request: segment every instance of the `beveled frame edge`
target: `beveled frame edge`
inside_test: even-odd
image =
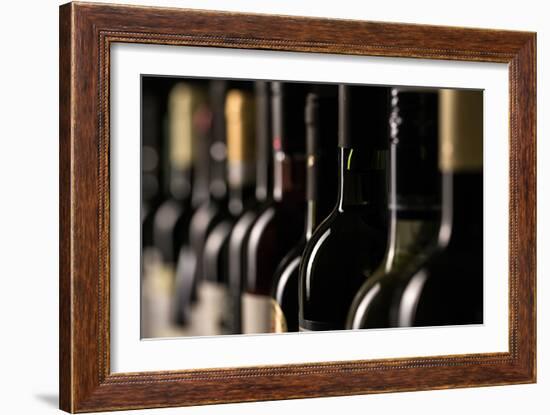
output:
[[[82,412],[313,397],[536,382],[536,370],[536,33],[356,21],[100,4],[70,3],[60,7],[60,378],[60,408],[69,412]],[[206,46],[344,54],[494,62],[508,63],[510,86],[510,268],[509,272],[510,288],[510,352],[398,359],[314,363],[256,367],[115,374],[110,374],[109,339],[109,69],[110,46],[113,42]]]

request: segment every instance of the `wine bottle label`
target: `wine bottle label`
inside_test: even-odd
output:
[[[272,327],[273,323],[272,318],[273,307],[271,297],[267,296],[247,293],[243,293],[242,298],[242,330],[244,334],[249,334],[268,333],[272,332]]]
[[[148,261],[144,261],[144,274],[142,284],[142,319],[141,326],[142,330],[141,335],[144,338],[161,337],[170,337],[183,336],[188,334],[186,330],[176,326],[172,319],[174,273],[174,269],[171,265],[164,263],[157,258],[152,258],[148,256]]]
[[[225,285],[208,281],[203,281],[197,286],[198,301],[192,310],[191,325],[193,335],[202,336],[210,336],[214,335],[227,334],[227,323],[226,319],[229,314],[230,303],[228,290]]]
[[[278,303],[274,298],[270,298],[271,308],[271,333],[283,333],[288,331],[287,323],[283,311]]]
[[[443,89],[439,92],[439,135],[440,143],[439,166],[442,172],[478,171],[482,168],[483,162],[483,95],[482,91]]]

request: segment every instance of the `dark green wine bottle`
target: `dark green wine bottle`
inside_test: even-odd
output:
[[[233,329],[231,325],[231,303],[229,293],[228,260],[228,249],[230,233],[238,218],[251,204],[254,198],[254,187],[255,169],[254,158],[255,154],[254,127],[254,97],[246,88],[252,84],[245,84],[239,89],[232,89],[228,91],[225,104],[225,111],[227,142],[227,172],[229,196],[227,203],[227,215],[212,229],[207,238],[202,259],[203,263],[203,280],[201,284],[200,300],[201,305],[197,312],[203,314],[199,317],[202,321],[199,335],[233,334]]]
[[[163,77],[142,77],[141,128],[141,142],[142,147],[141,178],[142,185],[141,198],[142,233],[141,234],[142,250],[146,250],[153,245],[153,226],[154,216],[158,207],[166,197],[163,186],[164,180],[164,173],[163,164],[167,155],[163,150],[166,144],[163,139],[167,108],[168,94],[173,82]]]
[[[298,325],[299,301],[298,297],[299,277],[299,265],[306,244],[311,238],[318,225],[329,215],[335,204],[337,189],[337,154],[336,150],[338,129],[338,85],[324,85],[314,87],[306,99],[305,115],[306,127],[306,201],[305,230],[300,240],[283,259],[279,265],[275,274],[272,296],[276,303],[273,319],[283,321],[273,324],[273,327],[284,328],[290,332],[298,331]]]
[[[388,245],[385,256],[378,268],[366,280],[355,297],[351,307],[346,325],[348,329],[375,328],[383,328],[390,327],[390,310],[393,296],[402,273],[409,267],[424,260],[437,241],[437,234],[440,211],[440,199],[439,195],[440,181],[437,158],[438,116],[438,91],[414,88],[393,88],[391,94],[390,135],[390,181],[388,203],[389,230],[388,237]]]
[[[316,230],[306,245],[300,266],[300,316],[300,330],[339,330],[345,328],[346,317],[353,298],[365,278],[361,271],[374,269],[383,257],[386,244],[386,172],[389,92],[388,88],[341,85],[339,89],[339,142],[338,201],[333,211]]]
[[[439,128],[440,145],[439,166],[442,173],[442,210],[436,252],[424,263],[407,274],[395,300],[390,317],[395,325],[400,327],[476,324],[483,324],[483,95],[482,91],[445,89],[440,91]]]
[[[228,257],[229,299],[230,303],[228,321],[231,333],[237,334],[242,332],[241,296],[246,275],[246,248],[254,222],[270,205],[272,193],[272,164],[271,125],[271,115],[270,84],[265,81],[256,81],[254,85],[255,107],[254,111],[255,121],[256,163],[256,178],[255,203],[242,214],[233,227],[229,240]]]
[[[195,299],[193,275],[195,260],[190,243],[190,223],[197,210],[208,200],[210,177],[210,144],[212,121],[212,111],[206,98],[207,82],[202,80],[194,80],[194,84],[200,87],[201,100],[191,118],[183,121],[179,128],[185,129],[192,128],[192,186],[190,207],[188,217],[181,236],[183,241],[178,256],[175,276],[173,317],[175,322],[183,330],[182,334],[191,334],[189,330],[191,309]]]
[[[273,168],[273,194],[272,201],[254,222],[247,242],[246,259],[246,278],[244,282],[242,296],[242,333],[265,333],[283,330],[272,325],[278,321],[272,319],[275,303],[271,296],[276,267],[284,256],[299,239],[303,228],[303,214],[305,195],[305,127],[304,112],[305,98],[309,89],[306,84],[273,82],[272,86]]]
[[[208,190],[206,198],[195,210],[190,221],[188,243],[183,246],[180,252],[177,271],[177,280],[181,282],[180,287],[180,303],[187,321],[189,335],[198,335],[202,333],[202,314],[198,310],[200,306],[200,293],[203,280],[203,262],[204,248],[208,235],[217,224],[227,216],[227,185],[226,170],[227,148],[226,144],[225,101],[229,83],[223,80],[210,80],[208,84],[208,102],[211,112],[211,116],[209,133],[205,140],[207,147],[206,155],[207,161],[202,167],[208,167],[204,173],[207,177],[207,186]]]
[[[176,265],[180,249],[186,237],[192,211],[191,200],[193,156],[193,141],[197,131],[193,127],[193,117],[204,101],[204,95],[200,87],[191,82],[179,82],[171,89],[168,102],[167,171],[165,184],[167,197],[156,211],[153,223],[153,247],[158,254],[154,257],[148,256],[149,265],[143,269],[145,276],[142,289],[144,308],[143,316],[146,321],[142,327],[144,337],[175,336],[181,333],[176,323],[174,311],[174,298]]]

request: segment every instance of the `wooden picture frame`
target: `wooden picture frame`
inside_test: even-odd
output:
[[[69,412],[82,412],[314,397],[536,382],[536,33],[404,24],[199,11],[193,10],[78,3],[68,3],[60,7],[60,408]],[[115,42],[270,50],[505,63],[509,65],[510,180],[509,195],[509,352],[413,358],[295,364],[276,366],[135,373],[110,373],[109,268],[110,261],[109,182],[109,92],[110,46]]]

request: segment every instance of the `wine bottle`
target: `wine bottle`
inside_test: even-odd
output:
[[[153,244],[158,253],[158,257],[150,266],[144,276],[143,289],[144,301],[147,306],[143,309],[148,311],[148,325],[146,337],[171,336],[180,334],[175,329],[173,318],[173,296],[176,260],[189,223],[192,179],[192,147],[193,135],[192,118],[195,111],[204,98],[198,89],[189,83],[182,82],[175,85],[170,92],[168,107],[168,118],[169,126],[167,147],[169,152],[168,162],[167,189],[168,198],[160,205],[155,214],[153,228]]]
[[[324,222],[320,224],[306,245],[300,266],[300,284],[299,288],[300,310],[299,321],[301,331],[344,329],[347,314],[353,298],[365,278],[381,262],[386,244],[386,216],[385,212],[387,143],[388,125],[388,88],[340,85],[339,90],[339,143],[338,200],[335,208]]]
[[[142,185],[141,198],[141,207],[142,229],[141,235],[142,251],[144,255],[146,250],[153,245],[153,221],[156,210],[165,197],[162,186],[164,181],[163,158],[163,140],[162,140],[167,108],[166,104],[168,97],[170,82],[164,78],[152,77],[142,77],[141,126],[141,152],[142,156],[141,171],[141,181]]]
[[[275,274],[272,295],[277,304],[273,319],[284,319],[271,325],[275,328],[286,327],[289,332],[298,332],[298,323],[299,303],[298,299],[299,271],[300,260],[306,244],[321,221],[328,216],[336,201],[337,185],[337,155],[336,151],[338,130],[338,85],[317,86],[306,98],[305,118],[306,124],[306,154],[307,158],[306,183],[306,203],[305,230],[300,240],[283,259],[279,265]]]
[[[392,88],[391,95],[390,133],[390,188],[388,202],[388,245],[385,256],[378,268],[366,280],[355,297],[348,315],[347,328],[351,329],[391,327],[390,312],[393,296],[405,270],[422,262],[434,247],[436,242],[440,211],[440,175],[438,169],[438,126],[438,90],[411,88]]]
[[[193,155],[192,159],[193,169],[193,177],[190,210],[190,219],[208,199],[210,178],[210,148],[212,121],[212,112],[206,98],[197,107],[192,117],[193,135],[192,139]],[[183,242],[178,256],[176,270],[173,306],[175,324],[185,329],[186,335],[191,335],[190,328],[191,309],[196,299],[193,279],[196,259],[190,244],[189,230],[192,218],[182,236]],[[195,80],[204,91],[207,85],[204,81]]]
[[[201,286],[203,279],[203,256],[204,248],[208,235],[216,225],[228,215],[226,210],[227,198],[226,161],[227,156],[225,112],[225,101],[228,88],[228,82],[223,80],[210,80],[208,87],[208,100],[211,116],[209,133],[206,138],[207,154],[205,169],[208,190],[206,200],[202,202],[194,212],[190,221],[189,230],[189,242],[181,250],[177,269],[178,278],[181,282],[180,291],[180,306],[188,327],[188,335],[200,335],[203,331],[204,314],[201,310],[200,297]]]
[[[303,226],[303,217],[305,178],[305,133],[304,104],[308,88],[305,84],[273,82],[272,86],[273,168],[273,200],[253,224],[247,244],[246,261],[247,268],[242,297],[242,333],[264,333],[285,330],[272,327],[272,311],[275,303],[271,296],[274,274],[277,266],[281,259],[298,240]]]
[[[167,197],[164,184],[166,182],[164,165],[166,161],[167,152],[165,148],[167,144],[167,102],[171,83],[164,78],[150,77],[143,77],[141,81],[142,94],[141,101],[141,132],[142,158],[141,181],[142,185],[141,196],[141,273],[140,281],[142,285],[141,321],[141,336],[148,337],[152,334],[154,308],[152,303],[148,299],[154,300],[154,295],[148,293],[145,286],[149,278],[155,269],[155,264],[160,263],[160,255],[153,245],[153,226],[155,214],[159,206]]]
[[[269,206],[272,190],[272,161],[271,140],[270,83],[263,81],[256,81],[254,85],[255,105],[256,171],[256,178],[255,203],[241,215],[233,227],[229,240],[228,257],[229,299],[230,303],[228,321],[231,333],[238,334],[242,332],[241,297],[246,268],[246,247],[254,221]]]
[[[442,175],[442,210],[436,253],[415,269],[409,273],[397,298],[391,317],[397,326],[427,326],[477,324],[483,323],[483,119],[483,96],[481,91],[442,89],[439,98],[439,135],[440,139],[439,164]]]
[[[201,335],[232,334],[234,330],[231,326],[231,303],[229,298],[228,273],[228,246],[230,233],[237,219],[252,202],[254,194],[254,152],[254,106],[253,95],[245,90],[231,89],[227,95],[225,109],[228,153],[227,160],[227,172],[229,195],[227,207],[228,215],[215,226],[208,236],[205,244],[203,258],[203,278],[200,295],[202,319]]]

